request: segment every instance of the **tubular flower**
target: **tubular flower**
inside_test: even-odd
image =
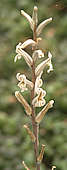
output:
[[[20,82],[18,84],[19,88],[20,86],[21,92],[22,92],[26,90],[27,90],[29,89],[25,86],[27,86],[32,89],[33,89],[33,83],[31,81],[27,80],[25,75],[24,74],[20,75],[20,73],[17,73],[16,77]]]
[[[44,106],[46,102],[44,98],[46,94],[46,91],[40,88],[38,88],[37,91],[38,96],[37,96],[33,99],[32,104],[34,107],[39,107]]]
[[[23,50],[22,50],[21,46],[22,48],[22,43],[19,43],[16,47],[16,53],[20,56],[23,56],[25,60],[29,67],[31,67],[33,63],[33,61],[31,57],[28,53]],[[15,61],[19,58],[15,56],[14,62]],[[22,57],[20,57],[20,58],[21,58]]]

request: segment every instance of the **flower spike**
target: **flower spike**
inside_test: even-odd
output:
[[[33,23],[33,19],[30,17],[32,16],[30,16],[25,12],[23,11],[25,10],[21,10],[21,15],[23,15],[28,21],[32,30],[33,30],[34,26]]]
[[[45,26],[52,21],[52,18],[48,18],[50,19],[47,19],[41,23],[39,25],[37,28],[36,32],[37,36],[39,36]]]
[[[31,115],[32,114],[32,110],[28,103],[27,102],[18,90],[17,92],[16,90],[15,95],[17,99],[24,107],[27,114],[27,115]]]
[[[40,123],[48,110],[49,109],[53,107],[54,100],[50,100],[52,101],[49,101],[48,105],[47,103],[46,105],[39,113],[36,117],[35,120],[37,123]]]

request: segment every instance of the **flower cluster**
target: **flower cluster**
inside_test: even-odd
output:
[[[30,39],[28,39],[23,43],[20,42],[16,47],[16,51],[17,55],[16,55],[14,60],[15,62],[23,57],[25,60],[27,64],[30,68],[35,81],[33,81],[33,77],[32,77],[32,81],[28,80],[24,74],[17,73],[16,77],[18,81],[19,81],[18,86],[21,90],[22,93],[26,90],[30,89],[33,96],[31,99],[31,107],[20,92],[18,91],[15,92],[15,95],[18,101],[23,105],[28,116],[32,115],[32,120],[33,124],[32,125],[34,130],[34,124],[36,129],[36,124],[39,125],[47,111],[51,108],[53,107],[54,100],[49,101],[46,105],[46,103],[45,99],[46,91],[42,89],[43,82],[41,77],[43,73],[44,68],[47,67],[47,73],[51,73],[49,72],[54,70],[53,69],[52,62],[51,63],[52,56],[51,52],[48,52],[48,58],[46,59],[44,59],[44,54],[42,50],[38,49],[38,44],[41,39],[42,38],[38,37],[41,33],[43,29],[46,25],[52,21],[52,18],[50,18],[44,21],[37,26],[38,22],[38,18],[37,14],[38,8],[35,6],[34,8],[32,17],[28,15],[25,11],[21,10],[21,14],[26,18],[29,23],[34,35],[35,32],[35,36],[34,40]],[[36,130],[32,132],[27,125],[24,125],[24,126],[33,142],[35,143],[35,148],[38,147],[36,142],[39,140],[35,138],[39,135],[35,134],[39,132]],[[37,154],[36,156],[36,160],[39,162],[41,162],[43,158],[44,150],[45,145],[42,144],[42,148],[40,154],[37,159]],[[35,107],[42,107],[43,105],[44,107],[37,115],[36,117],[36,114],[34,120],[33,118],[33,110],[35,110]],[[31,56],[25,51],[27,46],[31,46],[33,51]],[[35,67],[37,60],[41,58],[43,58],[43,61]],[[25,169],[29,170],[29,169],[23,161],[23,165]],[[53,170],[55,167],[56,166],[53,166]],[[37,165],[38,167],[38,164]]]
[[[17,59],[21,59],[21,57],[23,57],[30,68],[32,68],[34,62],[35,64],[39,57],[40,58],[44,58],[44,54],[42,50],[38,49],[38,40],[41,40],[40,36],[38,39],[38,37],[41,33],[43,29],[46,25],[52,21],[52,18],[50,18],[44,21],[37,26],[38,22],[37,12],[38,8],[35,6],[34,8],[32,17],[27,14],[27,13],[22,10],[21,9],[21,14],[26,18],[29,23],[32,30],[34,33],[34,28],[36,24],[36,41],[35,41],[31,39],[27,39],[24,43],[19,43],[16,47],[16,51],[17,55],[16,55],[14,60],[16,63]],[[34,107],[39,107],[44,106],[46,102],[44,98],[46,94],[46,91],[42,89],[43,82],[41,78],[41,77],[43,73],[44,68],[47,67],[48,67],[47,73],[51,73],[49,72],[54,70],[53,69],[52,62],[51,63],[52,56],[51,52],[48,52],[48,58],[45,60],[44,60],[36,67],[34,71],[35,73],[35,84],[34,86],[33,82],[29,81],[24,74],[17,73],[16,77],[18,80],[19,81],[18,86],[21,90],[21,92],[23,92],[29,88],[31,90],[35,89],[34,90],[34,97],[32,101],[33,108]],[[26,47],[27,47],[30,46],[35,49],[32,54],[32,56],[31,56],[25,51]],[[49,106],[47,110],[52,107],[49,104],[46,105],[49,105]],[[45,110],[46,108],[46,107],[45,105]],[[43,115],[43,110],[42,113]],[[39,115],[41,114],[40,112]],[[27,101],[26,102],[27,104]]]

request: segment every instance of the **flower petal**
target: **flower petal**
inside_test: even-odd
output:
[[[30,45],[36,45],[36,42],[34,40],[30,39],[26,40],[21,46],[22,50],[23,49]]]
[[[16,61],[21,59],[22,56],[18,54],[17,54],[14,59],[14,62],[16,62]]]

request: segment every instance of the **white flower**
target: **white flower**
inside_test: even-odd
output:
[[[42,23],[41,22],[37,28],[36,32],[37,36],[39,36],[45,26],[52,21],[52,18],[51,18],[44,20]]]
[[[19,55],[21,59],[21,56],[23,56],[26,62],[29,66],[30,68],[32,66],[33,62],[32,58],[31,57],[28,53],[21,49],[22,45],[22,43],[19,43],[16,47],[16,53],[18,53],[18,54],[15,58],[15,62],[18,58]]]
[[[21,76],[20,73],[17,73],[17,74],[16,78],[21,82],[18,83],[18,87],[20,87],[21,91],[21,92],[25,92],[23,91],[28,90],[26,87],[26,77],[23,73]]]
[[[53,71],[53,67],[51,61],[52,55],[49,51],[48,54],[48,56],[50,60],[49,61],[47,65],[48,65],[49,69],[47,70],[48,74],[50,71]]]
[[[40,88],[38,88],[37,91],[38,96],[37,96],[33,99],[32,103],[34,107],[39,107],[44,106],[46,102],[44,98],[46,94],[45,90],[44,90]]]
[[[32,89],[33,89],[33,83],[27,79],[26,80],[26,76],[23,74],[17,73],[16,78],[21,82],[18,83],[18,87],[20,87],[21,91],[22,92],[26,90],[27,90],[29,89],[25,86],[27,86]]]

